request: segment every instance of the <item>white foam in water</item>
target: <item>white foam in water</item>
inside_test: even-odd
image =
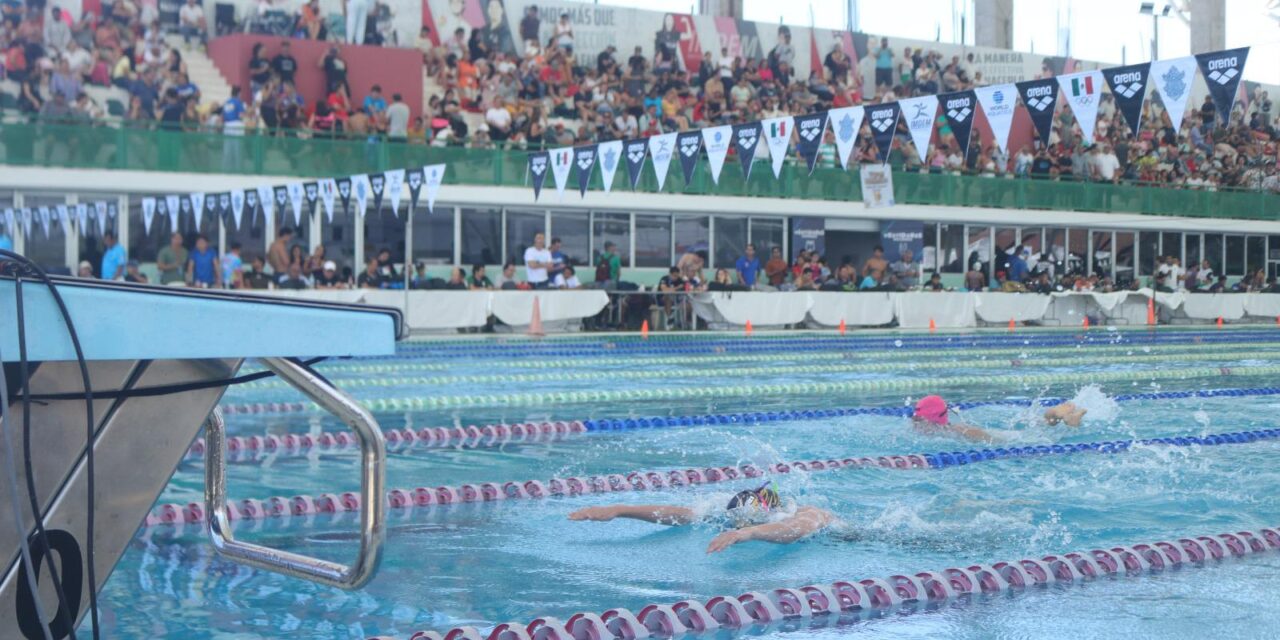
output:
[[[1102,391],[1098,385],[1088,385],[1079,389],[1077,393],[1070,401],[1077,406],[1087,410],[1084,420],[1089,421],[1110,422],[1115,420],[1119,413],[1119,406],[1117,402]]]
[[[1211,424],[1211,419],[1208,413],[1202,410],[1193,411],[1193,419],[1201,426],[1206,429],[1210,428]]]

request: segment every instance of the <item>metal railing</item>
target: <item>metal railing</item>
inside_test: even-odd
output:
[[[527,187],[527,151],[519,149],[488,149],[391,142],[382,138],[302,137],[296,132],[268,135],[226,136],[216,133],[145,128],[47,124],[0,125],[0,165],[285,176],[329,177],[448,162],[445,184]],[[1148,183],[1103,183],[1067,180],[1012,179],[932,173],[894,172],[895,199],[898,203],[1019,209],[1045,209],[1280,221],[1280,193],[1226,188],[1211,190],[1182,188]],[[862,199],[857,174],[836,168],[818,168],[809,176],[803,167],[789,161],[777,180],[762,162],[747,180],[734,167],[726,167],[717,186],[703,167],[687,185],[674,166],[661,192],[815,200],[856,201]],[[636,190],[659,192],[652,168],[645,169]],[[626,171],[617,171],[614,188],[626,189]],[[602,190],[600,172],[594,172],[589,188]]]

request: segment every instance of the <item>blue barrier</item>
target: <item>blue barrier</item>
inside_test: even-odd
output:
[[[1025,457],[1039,457],[1049,455],[1067,455],[1084,452],[1115,453],[1126,451],[1136,445],[1148,446],[1161,445],[1182,447],[1195,446],[1210,446],[1251,443],[1263,440],[1272,440],[1280,437],[1280,429],[1261,430],[1215,434],[1204,436],[1181,436],[1131,440],[1095,442],[1060,445],[1038,445],[1034,446],[943,452],[919,454],[927,463],[930,468],[938,469],[994,460]]]

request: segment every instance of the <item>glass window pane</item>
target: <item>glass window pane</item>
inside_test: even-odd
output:
[[[1111,231],[1096,231],[1091,234],[1093,239],[1092,252],[1092,264],[1090,268],[1090,275],[1096,275],[1100,278],[1111,276],[1115,255]]]
[[[1208,260],[1215,274],[1223,274],[1224,265],[1223,260],[1224,239],[1222,234],[1205,234],[1204,245],[1204,253],[1203,260]]]
[[[404,264],[404,254],[406,227],[404,220],[394,215],[386,208],[381,213],[371,212],[364,218],[364,255],[366,260],[375,256],[384,249],[389,250],[391,255],[391,261],[396,264]]]
[[[1021,243],[1028,248],[1034,256],[1041,252],[1042,242],[1042,235],[1043,229],[1038,227],[1033,227],[1027,228],[1025,227],[1020,230],[1021,234]]]
[[[17,213],[14,214],[14,228],[9,228],[6,223],[7,216],[3,215],[5,209],[13,208],[14,192],[7,190],[0,190],[0,240],[8,240],[7,246],[13,246],[15,239],[20,233],[21,223]]]
[[[595,212],[593,216],[593,223],[594,243],[592,256],[594,265],[597,257],[603,252],[605,242],[613,242],[616,246],[615,250],[620,259],[623,266],[630,266],[630,214],[624,213],[607,213]]]
[[[782,251],[785,225],[785,221],[780,218],[750,218],[750,240],[754,245],[762,265],[770,259],[774,246]]]
[[[1249,236],[1246,241],[1246,274],[1252,274],[1265,266],[1265,246],[1266,238],[1263,236]]]
[[[66,262],[66,237],[58,220],[55,205],[67,203],[65,196],[24,194],[23,207],[32,210],[32,223],[30,236],[26,238],[25,249],[25,256],[47,271],[63,274],[68,273]],[[49,213],[48,226],[42,224],[42,217],[39,213],[40,207],[46,207]],[[91,260],[94,265],[94,272],[97,276],[100,264]]]
[[[977,260],[968,260],[964,225],[958,224],[950,225],[940,225],[941,245],[940,261],[942,266],[941,271],[945,273],[963,273],[975,262],[981,262]]]
[[[705,264],[707,263],[710,234],[710,218],[706,216],[675,216],[673,224],[675,245],[675,254],[680,257],[687,253],[695,253],[701,255]]]
[[[1159,248],[1160,236],[1160,232],[1144,232],[1139,233],[1138,275],[1143,276],[1154,276],[1156,261],[1162,261]]]
[[[346,213],[339,203],[335,203],[335,209],[332,222],[328,220],[327,213],[322,212],[321,233],[321,245],[323,245],[326,258],[334,261],[338,267],[338,274],[358,273],[362,266],[355,263],[355,215]],[[247,264],[254,255],[265,255],[265,250],[262,246],[262,227],[250,225],[247,217],[241,222],[245,223],[237,234],[248,238],[240,240],[246,248],[253,244],[254,249],[250,251],[246,249],[242,256]],[[230,229],[234,227],[234,222],[228,220],[228,234],[230,239]],[[366,258],[374,257],[366,254]]]
[[[747,218],[733,218],[717,216],[715,222],[715,257],[714,268],[721,268],[732,269],[738,258],[744,255],[747,242]]]
[[[1019,239],[1017,230],[1012,228],[995,228],[995,259],[997,263],[996,270],[1008,270],[1011,260],[1011,254],[1015,249]]]
[[[637,214],[635,223],[636,227],[636,235],[635,242],[636,248],[635,267],[669,267],[675,265],[671,255],[671,217],[662,215],[647,215]]]
[[[1069,229],[1067,234],[1068,244],[1067,272],[1073,275],[1086,275],[1086,257],[1088,246],[1088,232],[1083,229]]]
[[[539,233],[545,233],[545,212],[540,210],[510,210],[506,210],[506,253],[508,260],[522,266],[524,262],[524,255],[527,248],[533,245],[535,235]],[[546,241],[549,245],[549,237]]]
[[[1183,268],[1188,270],[1191,265],[1198,265],[1201,261],[1201,254],[1200,247],[1202,238],[1200,234],[1189,234],[1184,234],[1184,258],[1182,261]]]
[[[1115,280],[1117,284],[1131,282],[1135,276],[1134,269],[1134,232],[1115,232]]]
[[[1166,257],[1171,255],[1182,261],[1182,241],[1181,234],[1176,232],[1161,232],[1161,247],[1159,253],[1160,257]]]
[[[438,265],[453,265],[454,229],[454,207],[437,207],[435,214],[430,214],[424,209],[416,213],[413,218],[413,254],[412,261]]]
[[[969,226],[966,250],[967,256],[964,264],[970,266],[976,262],[980,264],[983,272],[991,276],[995,269],[992,264],[991,229],[985,226]]]
[[[480,209],[464,208],[461,212],[462,238],[462,264],[502,265],[505,261],[502,256],[502,211],[497,209]]]
[[[589,214],[581,212],[551,211],[551,232],[552,237],[561,239],[561,250],[564,254],[567,262],[574,265],[586,265],[591,263],[590,238],[590,225]]]
[[[143,197],[151,197],[150,194],[130,194],[128,200],[129,234],[127,250],[128,258],[144,262],[154,262],[160,248],[167,245],[172,231],[167,216],[155,215],[149,230],[145,227],[142,206]],[[82,259],[93,260],[82,254]]]
[[[1042,259],[1052,265],[1052,271],[1053,277],[1058,277],[1067,271],[1067,254],[1066,250],[1067,242],[1067,230],[1062,228],[1051,228],[1046,230],[1046,250]]]
[[[78,229],[79,253],[81,261],[87,260],[94,264],[93,258],[98,256],[100,240],[95,213],[96,208],[93,203],[109,201],[113,204],[118,204],[120,198],[115,194],[109,194],[77,193],[79,203],[86,205],[89,215],[87,221],[86,228]],[[116,228],[115,221],[109,218],[105,229],[115,232]],[[0,192],[0,207],[7,206],[6,194]],[[70,217],[76,220],[75,205],[68,205]],[[134,259],[133,255],[129,252],[128,257]],[[77,226],[79,222],[73,222],[73,226]],[[0,220],[1,227],[4,220]]]
[[[1226,275],[1233,276],[1243,276],[1245,272],[1245,265],[1244,236],[1234,235],[1228,235],[1226,239]]]
[[[923,228],[923,250],[920,259],[922,271],[927,272],[937,271],[939,254],[937,231],[938,225],[926,223]]]

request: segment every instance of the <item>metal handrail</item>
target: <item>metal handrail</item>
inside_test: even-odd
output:
[[[386,527],[385,469],[386,455],[385,442],[379,425],[370,413],[345,394],[294,361],[282,358],[260,358],[262,364],[290,385],[343,421],[355,431],[361,452],[360,547],[355,563],[346,565],[236,540],[231,526],[226,501],[225,425],[220,409],[215,409],[206,421],[206,456],[205,501],[211,543],[218,553],[240,563],[281,574],[347,590],[360,588],[372,578],[379,566]]]

